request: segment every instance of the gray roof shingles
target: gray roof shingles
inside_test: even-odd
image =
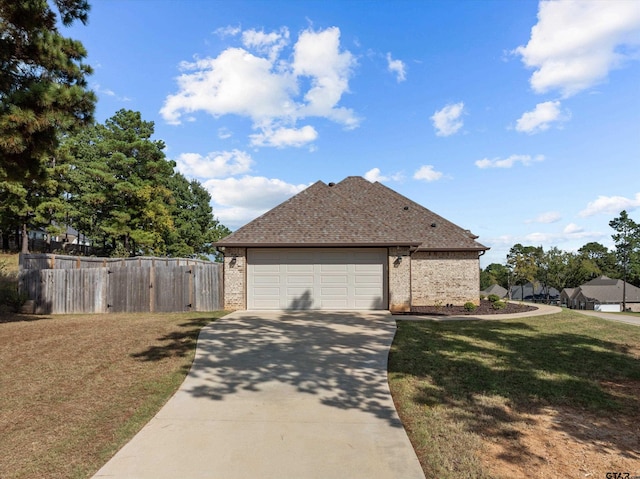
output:
[[[617,279],[612,279],[605,276],[601,276],[582,285],[575,290],[572,297],[577,297],[581,295],[588,300],[601,303],[617,303],[622,301],[623,293],[623,280]],[[626,302],[640,302],[640,289],[628,283],[627,282],[625,289]]]
[[[476,236],[379,183],[371,183],[362,177],[349,177],[339,183],[331,186],[319,181],[216,243],[217,246],[259,247],[292,246],[407,246],[421,250],[467,250],[482,251],[488,248],[475,241]]]

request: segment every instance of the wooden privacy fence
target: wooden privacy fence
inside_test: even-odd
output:
[[[124,259],[66,256],[50,254],[29,254],[20,256],[20,291],[25,294],[34,306],[34,312],[40,314],[75,313],[211,311],[222,309],[223,288],[222,265],[218,263],[190,259],[141,257]]]

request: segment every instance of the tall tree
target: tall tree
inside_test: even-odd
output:
[[[167,253],[171,256],[187,257],[204,256],[215,254],[212,243],[230,234],[230,230],[216,220],[210,207],[211,197],[208,191],[196,180],[188,181],[181,173],[175,173],[170,180],[169,184],[174,200],[170,207],[170,212],[174,221],[175,229],[169,231],[165,241],[167,248]]]
[[[588,275],[587,280],[599,275],[605,275],[612,278],[616,278],[620,276],[617,270],[615,252],[610,251],[607,247],[597,242],[590,242],[578,249],[578,254],[582,262],[582,268]]]
[[[154,123],[142,120],[140,112],[121,110],[103,124],[97,124],[65,139],[60,150],[61,154],[69,164],[67,175],[70,224],[101,246],[104,254],[131,256],[145,254],[194,257],[213,254],[212,243],[229,233],[228,229],[219,223],[212,214],[210,193],[196,181],[190,181],[174,171],[175,163],[164,156],[164,142],[153,139]]]
[[[507,259],[507,267],[509,270],[509,293],[511,296],[511,286],[516,285],[520,285],[522,289],[527,282],[531,282],[535,289],[538,265],[538,259],[542,252],[542,247],[524,246],[519,243],[511,247]]]
[[[173,175],[175,164],[164,157],[164,141],[151,139],[154,132],[154,123],[142,120],[140,113],[129,110],[119,110],[115,115],[106,121],[104,125],[97,125],[95,143],[94,147],[97,151],[98,159],[104,166],[106,174],[101,176],[104,197],[103,212],[99,229],[109,241],[112,249],[120,255],[134,256],[140,254],[166,254],[163,236],[174,227],[169,210],[173,198],[168,186],[169,178]]]
[[[616,255],[623,274],[623,310],[626,310],[626,282],[629,281],[636,285],[640,284],[640,225],[630,218],[624,209],[619,217],[615,218],[609,222],[609,226],[617,232],[612,235],[616,248]]]
[[[82,63],[87,53],[80,42],[65,37],[59,33],[57,10],[63,25],[68,26],[77,20],[86,23],[89,7],[87,0],[54,0],[55,9],[45,0],[0,0],[0,181],[3,185],[3,191],[16,193],[21,189],[25,191],[42,188],[41,183],[47,174],[47,167],[54,156],[61,135],[85,125],[91,121],[96,99],[94,93],[87,90],[86,76],[91,73],[90,67]],[[25,202],[15,213],[21,217],[25,231],[27,219],[36,215],[37,204],[30,204],[34,198],[39,204],[41,197],[28,194],[21,199]],[[23,251],[26,247],[26,235],[23,235]]]
[[[509,269],[504,265],[497,263],[491,263],[481,273],[481,289],[485,289],[494,284],[498,284],[506,289],[509,287]]]

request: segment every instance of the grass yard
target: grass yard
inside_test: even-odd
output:
[[[94,473],[152,417],[180,385],[192,363],[198,333],[205,324],[222,316],[224,312],[210,313],[137,314],[29,316],[5,315],[0,317],[0,477],[4,479],[49,478],[87,478]]]
[[[568,310],[558,314],[518,320],[454,322],[400,322],[389,360],[389,381],[396,405],[428,478],[602,477],[609,472],[623,472],[640,477],[640,327],[588,317]]]

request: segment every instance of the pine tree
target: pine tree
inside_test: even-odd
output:
[[[46,0],[0,0],[0,194],[8,194],[14,201],[14,213],[20,216],[25,233],[27,222],[38,214],[37,210],[42,198],[28,192],[50,188],[44,183],[61,136],[91,122],[96,98],[87,88],[86,77],[91,73],[90,67],[82,63],[87,54],[81,43],[62,36],[58,30],[56,13]],[[76,20],[86,23],[89,7],[87,0],[54,0],[62,25],[69,26]],[[23,252],[26,248],[26,235],[23,233]]]

